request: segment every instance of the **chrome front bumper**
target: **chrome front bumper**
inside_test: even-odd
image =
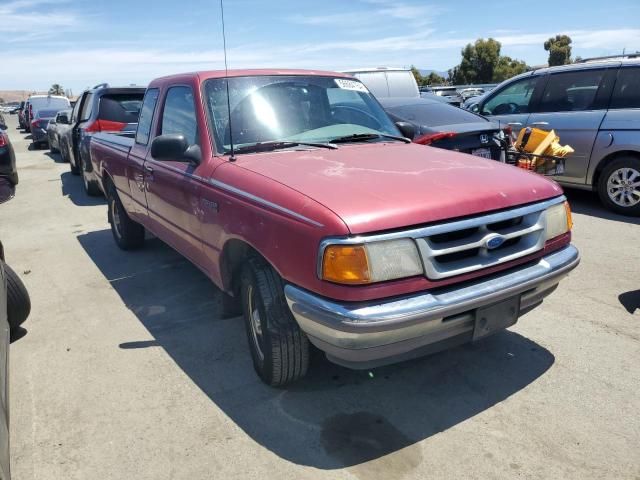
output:
[[[292,313],[312,343],[325,352],[331,361],[354,368],[368,368],[422,355],[472,340],[475,326],[475,309],[520,296],[520,313],[526,312],[541,303],[542,299],[553,291],[564,276],[579,264],[580,258],[578,250],[574,246],[569,245],[540,259],[534,264],[506,273],[500,273],[459,286],[444,287],[433,292],[423,292],[388,300],[361,302],[335,302],[289,284],[285,286],[285,294]]]

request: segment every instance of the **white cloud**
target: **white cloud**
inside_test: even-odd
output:
[[[35,40],[50,37],[80,25],[80,19],[77,13],[60,9],[60,5],[65,3],[65,0],[60,1],[50,0],[17,0],[0,5],[0,34],[5,34],[5,42],[10,43],[25,43]],[[53,5],[55,10],[50,9]]]

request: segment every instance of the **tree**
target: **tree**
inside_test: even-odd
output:
[[[60,96],[64,95],[64,91],[63,87],[59,84],[53,84],[49,90],[48,93],[51,95],[60,95]]]
[[[415,78],[418,85],[421,86],[439,85],[446,84],[447,80],[443,77],[432,71],[427,76],[423,76],[420,72],[415,66],[411,66],[411,70]]]
[[[571,45],[572,41],[570,37],[566,35],[557,35],[548,39],[544,44],[544,49],[549,52],[549,57],[548,62],[549,66],[565,65],[571,63]]]
[[[506,56],[501,56],[494,70],[493,82],[498,83],[517,75],[526,72],[529,68],[525,62]]]
[[[468,44],[461,52],[462,58],[460,64],[449,71],[449,75],[454,84],[467,84],[490,83],[499,82],[514,75],[524,72],[528,69],[526,63],[500,54],[501,48],[501,43],[494,39],[490,38],[488,39],[479,39],[473,44]]]

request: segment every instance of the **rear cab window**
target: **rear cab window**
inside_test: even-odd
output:
[[[159,89],[155,88],[147,90],[141,107],[135,141],[139,144],[145,145],[148,144],[155,109],[159,93]]]

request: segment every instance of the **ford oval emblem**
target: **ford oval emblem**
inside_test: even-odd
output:
[[[498,235],[495,235],[486,240],[485,244],[487,249],[491,250],[499,247],[504,243],[506,239],[502,236]]]

